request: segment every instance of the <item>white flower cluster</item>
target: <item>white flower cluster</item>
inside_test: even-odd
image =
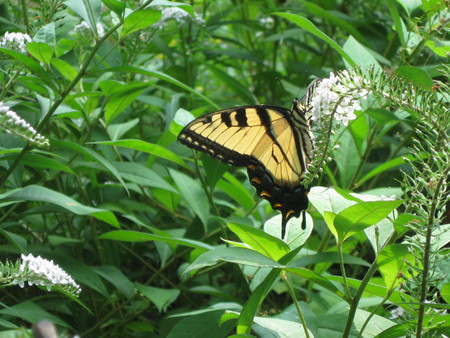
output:
[[[31,37],[27,34],[12,32],[13,33],[6,32],[2,38],[0,42],[0,46],[6,48],[17,51],[22,53],[26,53],[26,45],[32,41]]]
[[[270,29],[274,27],[275,22],[273,18],[271,17],[263,17],[259,19],[259,24],[265,28],[266,29]]]
[[[41,256],[35,257],[30,254],[26,256],[22,254],[21,257],[23,261],[19,268],[19,272],[15,273],[12,283],[14,285],[18,285],[23,288],[27,282],[29,286],[36,285],[45,286],[49,292],[54,287],[59,287],[68,292],[78,296],[81,291],[80,286],[74,281],[70,275],[69,275],[57,265],[50,261],[40,257]]]
[[[151,26],[157,29],[162,29],[167,21],[171,19],[175,19],[179,24],[183,24],[189,21],[195,22],[200,25],[204,25],[204,20],[196,12],[194,18],[187,12],[180,8],[176,7],[167,7],[162,10],[162,15],[160,20],[156,23]]]
[[[334,73],[330,73],[330,77],[321,79],[314,91],[314,95],[311,100],[312,112],[311,120],[319,124],[324,115],[331,115],[334,111],[334,120],[341,122],[347,127],[349,121],[357,118],[353,111],[362,109],[359,103],[359,99],[366,98],[369,93],[365,90],[361,89],[357,84],[362,83],[363,79],[352,76],[346,71],[344,71],[337,74],[337,77]]]
[[[30,124],[20,117],[6,105],[0,101],[0,126],[4,128],[8,132],[14,134],[23,138],[30,142],[42,147],[49,147],[49,140],[43,136],[38,133]]]
[[[395,308],[391,310],[391,314],[390,319],[395,319],[405,317],[407,314],[406,310],[400,307],[395,307]]]
[[[74,31],[78,33],[83,36],[85,34],[91,34],[92,31],[90,26],[86,21],[82,21],[82,22],[74,27]],[[99,39],[100,37],[101,39],[104,35],[104,29],[103,25],[99,22],[97,22],[96,27]]]

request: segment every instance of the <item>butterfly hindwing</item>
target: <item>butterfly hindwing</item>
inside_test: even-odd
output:
[[[308,204],[307,189],[300,184],[310,160],[309,156],[312,148],[308,122],[305,118],[300,101],[296,100],[292,111],[281,107],[260,105],[236,107],[215,112],[199,117],[187,125],[181,132],[178,139],[187,146],[205,153],[223,162],[236,166],[246,166],[251,184],[255,187],[259,196],[269,201],[273,209],[280,210],[283,216],[283,237],[285,223],[292,217],[298,217],[301,211],[306,209]]]

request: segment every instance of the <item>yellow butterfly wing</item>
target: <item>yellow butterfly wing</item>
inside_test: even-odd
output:
[[[312,144],[309,129],[309,123],[305,117],[305,109],[301,101],[296,100],[292,110],[280,107],[263,105],[255,106],[245,106],[221,110],[200,117],[191,122],[183,129],[178,137],[180,142],[192,148],[203,152],[223,162],[236,166],[247,166],[250,182],[257,190],[259,196],[269,201],[273,209],[280,210],[283,216],[283,226],[293,216],[298,217],[308,206],[307,189],[300,184],[310,162],[310,154],[312,150]]]

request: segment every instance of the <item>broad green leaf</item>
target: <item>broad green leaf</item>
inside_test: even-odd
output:
[[[400,165],[405,163],[405,158],[412,160],[415,158],[411,155],[407,154],[406,155],[399,157],[393,159],[385,162],[377,166],[363,177],[356,183],[356,187],[360,186],[368,180],[388,170],[399,166]]]
[[[138,290],[155,305],[160,313],[166,311],[169,305],[176,301],[176,300],[180,294],[180,289],[165,289],[147,286],[143,285],[139,283],[135,283],[136,290]]]
[[[447,304],[450,304],[450,283],[447,283],[443,285],[440,290],[440,296],[444,299]]]
[[[116,141],[120,139],[122,136],[128,132],[137,125],[139,124],[140,120],[136,118],[126,122],[117,124],[109,124],[107,128],[109,134],[112,140],[112,141]]]
[[[339,253],[337,252],[320,252],[322,253],[307,254],[297,257],[292,263],[289,267],[304,267],[310,265],[315,265],[319,263],[332,263],[339,264],[340,260]],[[363,266],[370,267],[370,264],[366,261],[358,257],[348,254],[343,254],[343,260],[345,264],[354,265],[359,265]]]
[[[208,199],[204,191],[199,183],[188,176],[180,172],[170,169],[169,170],[170,174],[179,190],[187,205],[191,209],[195,215],[197,215],[202,222],[204,227],[205,232],[207,232],[207,221],[209,217],[209,210],[210,208]]]
[[[52,140],[52,145],[59,146],[57,147],[67,148],[72,150],[83,155],[84,156],[93,160],[101,165],[109,172],[120,182],[124,189],[128,191],[128,190],[119,173],[115,167],[101,155],[91,149],[84,147],[73,142]]]
[[[183,89],[195,95],[201,99],[205,102],[209,104],[215,109],[219,109],[219,107],[212,101],[194,89],[172,77],[163,73],[156,71],[152,71],[142,68],[135,67],[131,66],[123,66],[117,67],[107,68],[98,72],[98,73],[115,72],[121,72],[141,74],[155,77],[174,85]]]
[[[94,142],[94,144],[103,144],[108,145],[119,146],[124,147],[151,154],[153,155],[180,165],[186,168],[188,168],[187,164],[176,154],[166,148],[159,145],[150,143],[140,140],[133,140],[128,140],[107,141],[101,142]]]
[[[229,229],[233,232],[246,244],[251,248],[267,257],[277,261],[291,251],[290,250],[289,246],[283,241],[260,230],[253,227],[237,223],[229,222],[228,225]]]
[[[259,337],[293,337],[302,338],[307,337],[304,330],[303,326],[296,320],[287,320],[278,318],[268,317],[255,317],[253,326],[252,331]],[[308,329],[309,337],[313,337],[313,333]]]
[[[81,17],[86,23],[88,23],[92,30],[97,34],[98,34],[96,25],[99,20],[101,14],[102,6],[102,0],[65,0],[64,5],[68,7]]]
[[[339,143],[339,149],[333,153],[333,157],[339,170],[339,186],[344,187],[348,187],[357,171],[359,165],[362,160],[358,153],[358,149],[355,143],[355,141],[348,128],[341,133]]]
[[[400,200],[395,201],[372,201],[359,203],[348,208],[336,215],[333,224],[337,232],[340,243],[341,242],[360,231],[379,222],[390,214],[390,213],[404,202]]]
[[[33,41],[36,42],[40,42],[44,43],[49,46],[54,50],[56,46],[56,37],[55,22],[51,22],[41,27],[36,33],[33,37]]]
[[[39,154],[28,153],[22,161],[22,163],[29,166],[33,168],[37,168],[48,169],[58,171],[62,171],[67,173],[74,174],[73,170],[59,161],[53,159]]]
[[[380,298],[384,298],[388,293],[388,288],[384,284],[384,280],[380,278],[372,278],[370,282],[366,285],[364,291],[365,295],[370,296],[375,296]],[[418,302],[418,299],[416,299],[403,292],[393,290],[388,300],[394,303],[413,302]],[[354,289],[358,289],[361,285],[361,280],[348,278],[346,280],[349,286]],[[339,284],[343,285],[344,281],[341,276],[323,276],[331,281],[341,283]]]
[[[34,185],[30,185],[25,187],[9,191],[0,195],[0,200],[4,200],[8,201],[12,200],[19,201],[31,201],[55,204],[77,215],[90,215],[115,227],[120,227],[117,219],[113,213],[100,209],[82,205],[73,199],[63,194],[41,186]]]
[[[116,230],[118,231],[113,231],[102,234],[97,238],[102,239],[117,240],[127,242],[138,242],[159,241],[171,244],[177,245],[181,245],[198,249],[202,252],[214,249],[213,247],[198,241],[187,239],[182,238],[168,237],[146,233],[134,231],[120,230]]]
[[[225,84],[227,88],[231,89],[243,102],[243,104],[252,104],[255,102],[255,98],[250,91],[247,86],[246,86],[239,80],[235,77],[230,75],[226,72],[217,67],[215,67],[212,65],[206,65],[207,69],[214,74],[217,79]]]
[[[350,35],[344,44],[343,49],[351,58],[358,67],[365,71],[372,69],[377,70],[381,70],[381,68],[374,56],[370,53],[368,49],[356,40]],[[349,63],[348,67],[353,67],[355,66]]]
[[[446,58],[450,53],[450,45],[448,45],[448,42],[444,41],[435,41],[429,40],[425,42],[425,46],[426,46],[432,50],[438,56]]]
[[[148,27],[153,24],[159,21],[161,17],[161,11],[150,9],[145,9],[141,10],[138,10],[132,13],[125,18],[124,23],[122,27],[121,34],[122,40],[126,36],[138,30]]]
[[[5,230],[4,229],[0,229],[0,235],[5,238],[8,242],[14,246],[21,252],[26,252],[27,242],[27,240],[21,236]]]
[[[130,298],[134,295],[135,289],[133,284],[128,277],[123,274],[117,267],[109,265],[103,265],[101,266],[93,267],[92,270],[96,273],[103,278],[108,281],[128,298]]]
[[[135,183],[139,185],[162,189],[172,192],[177,193],[179,192],[153,170],[146,167],[139,163],[127,162],[118,162],[114,164],[119,171],[121,175],[124,179]]]
[[[417,67],[407,66],[403,66],[395,69],[395,73],[400,77],[407,81],[412,83],[417,86],[427,89],[431,89],[434,84],[432,79],[425,70]]]
[[[302,278],[321,286],[342,298],[346,297],[345,296],[342,291],[337,288],[336,285],[331,282],[326,278],[317,273],[306,268],[289,268],[284,269],[287,271]]]
[[[393,289],[402,283],[406,278],[406,280],[412,277],[409,271],[409,265],[405,261],[409,261],[409,264],[413,264],[415,260],[414,255],[409,252],[407,245],[401,244],[390,244],[385,249],[380,252],[377,258],[377,264],[382,275],[385,283],[388,289]]]
[[[264,299],[273,286],[273,284],[279,277],[279,272],[277,269],[273,269],[268,275],[265,279],[254,291],[251,295],[241,312],[236,330],[236,334],[249,334],[252,326],[253,320],[258,309]],[[280,259],[280,264],[289,264],[292,259],[299,253],[300,247],[288,253],[285,257]]]
[[[393,0],[386,0],[386,3],[388,7],[395,25],[396,31],[398,35],[401,45],[403,48],[407,48],[404,35],[403,28],[404,25],[401,18],[396,5],[397,1]]]
[[[122,1],[116,0],[102,0],[102,1],[107,7],[113,11],[120,17],[121,17],[126,8],[126,3]]]
[[[369,133],[369,124],[364,114],[360,114],[356,119],[352,121],[348,128],[355,142],[355,145],[358,151],[358,155],[361,159],[366,150],[367,146],[366,138],[367,140]]]
[[[153,7],[153,6],[172,7],[178,7],[189,13],[192,16],[194,16],[194,10],[192,6],[185,3],[173,1],[163,0],[153,0],[150,5]]]
[[[45,81],[45,82],[53,87],[53,83],[48,74],[40,65],[39,63],[34,60],[30,57],[19,52],[18,52],[1,47],[0,48],[0,52],[2,52],[12,57],[16,60],[22,64],[41,79]]]
[[[29,42],[26,47],[28,52],[34,57],[41,62],[46,63],[44,64],[49,64],[51,60],[53,55],[53,51],[51,47],[44,43],[40,42]]]
[[[365,45],[370,45],[370,42],[366,40],[363,34],[360,33],[352,24],[346,21],[352,21],[352,18],[344,15],[341,11],[337,16],[337,13],[330,10],[326,10],[312,2],[308,1],[296,0],[303,4],[308,11],[316,17],[321,17],[328,21],[334,25],[339,27],[348,32],[350,36],[352,36]]]
[[[219,247],[204,253],[197,258],[182,274],[185,275],[192,271],[215,265],[221,262],[229,262],[246,265],[260,267],[281,268],[285,266],[253,250],[236,247]]]
[[[201,158],[202,160],[203,167],[205,171],[205,177],[209,184],[208,185],[210,190],[213,191],[218,181],[229,168],[227,164],[220,162],[205,154],[202,154]]]
[[[304,17],[297,15],[289,13],[283,13],[277,12],[272,14],[274,14],[287,19],[296,24],[327,43],[342,56],[347,63],[353,68],[356,64],[348,54],[332,39],[318,28],[310,21]]]
[[[242,183],[235,179],[232,183],[228,181],[231,175],[225,172],[224,179],[226,176],[227,180],[221,179],[217,182],[216,187],[222,191],[226,194],[245,210],[248,210],[254,207],[255,205],[254,199],[249,190],[245,189]]]
[[[69,63],[60,59],[53,58],[51,61],[52,66],[53,66],[57,69],[60,74],[68,80],[71,81],[76,77],[78,73],[73,66]]]
[[[306,228],[302,230],[303,216],[303,212],[299,218],[293,218],[288,221],[286,228],[286,232],[285,239],[291,250],[303,245],[307,240],[311,234],[313,227],[313,222],[311,217],[306,212]],[[282,218],[281,213],[267,220],[264,224],[264,231],[269,234],[277,238],[281,238],[281,226]]]
[[[124,84],[114,90],[110,95],[105,106],[104,112],[105,120],[106,124],[108,124],[116,117],[121,113],[148,87],[148,83],[138,82],[134,82],[130,83]]]
[[[22,319],[23,320],[28,323],[35,324],[42,320],[49,320],[53,323],[60,326],[73,330],[69,324],[62,320],[58,317],[45,310],[33,301],[27,301],[20,303],[6,307],[0,309],[0,314],[3,315]]]
[[[189,315],[182,319],[176,322],[166,337],[171,338],[189,337],[196,338],[213,338],[230,337],[230,333],[234,329],[235,321],[230,321],[220,324],[220,320],[226,309],[220,309],[218,310],[213,308],[202,312],[198,311],[195,313],[189,313]]]

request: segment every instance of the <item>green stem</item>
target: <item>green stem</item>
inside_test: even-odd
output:
[[[425,313],[425,302],[427,294],[428,286],[427,284],[430,267],[431,247],[432,233],[434,222],[434,217],[439,200],[439,196],[442,186],[450,171],[450,168],[447,168],[442,174],[440,179],[436,186],[431,207],[429,214],[425,241],[423,262],[422,277],[420,291],[418,318],[417,322],[416,337],[418,338],[422,337],[422,333],[424,317]]]
[[[295,306],[304,330],[305,336],[305,337],[309,338],[310,337],[307,324],[300,306],[299,304],[293,288],[284,271],[282,271],[280,275],[284,282],[292,299]]]
[[[337,248],[339,255],[339,262],[343,280],[346,296],[349,299],[351,299],[351,294],[349,286],[347,280],[345,268],[344,264],[343,249],[343,242],[339,242],[338,241]]]

